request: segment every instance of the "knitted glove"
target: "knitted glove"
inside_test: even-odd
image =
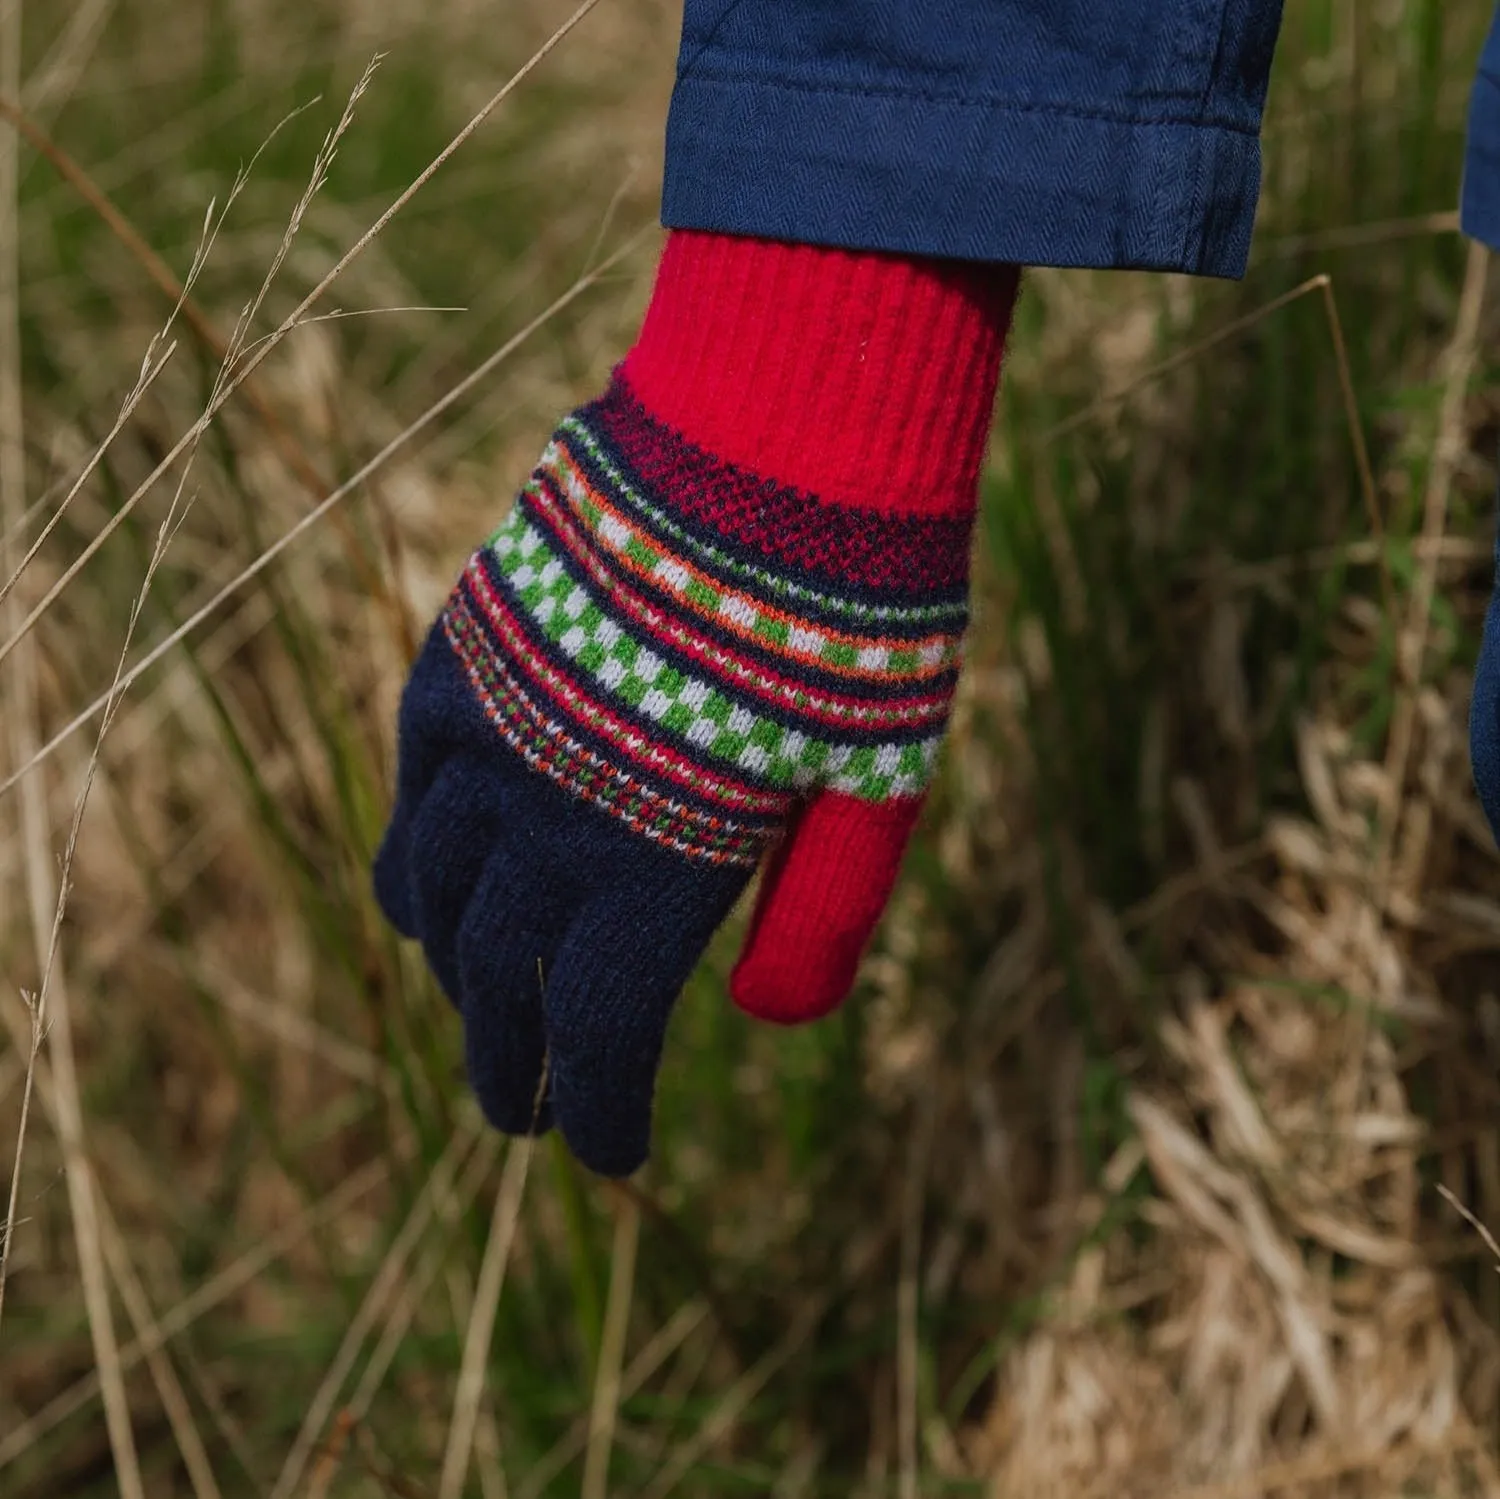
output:
[[[958,671],[976,487],[1016,282],[1015,271],[676,232],[669,238],[641,336],[605,395],[564,420],[504,523],[470,560],[415,665],[400,707],[398,800],[374,870],[378,900],[395,927],[422,942],[430,965],[463,1019],[469,1077],[488,1120],[511,1134],[557,1123],[578,1159],[601,1174],[627,1175],[647,1158],[654,1080],[672,1004],[703,950],[764,858],[769,866],[730,992],[745,1011],[787,1024],[820,1016],[842,1001],[891,889],[936,759]]]

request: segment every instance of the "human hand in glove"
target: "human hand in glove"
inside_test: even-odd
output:
[[[891,889],[938,755],[958,671],[977,483],[1017,278],[1014,269],[830,250],[680,231],[669,238],[641,336],[604,395],[563,421],[506,520],[466,566],[414,667],[400,706],[398,797],[374,870],[379,903],[399,932],[417,941],[463,1021],[469,1078],[488,1120],[509,1134],[557,1125],[582,1163],[607,1176],[630,1174],[647,1158],[654,1082],[671,1009],[694,965],[760,865],[766,873],[730,993],[746,1012],[782,1024],[823,1016],[844,998]]]

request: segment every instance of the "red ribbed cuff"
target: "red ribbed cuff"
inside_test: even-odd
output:
[[[973,509],[1019,272],[1018,268],[877,254],[676,230],[668,238],[641,334],[622,367],[625,380],[650,413],[727,462],[828,501],[894,513],[947,514]]]

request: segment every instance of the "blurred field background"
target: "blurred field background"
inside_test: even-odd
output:
[[[724,998],[731,930],[683,999],[662,1078],[655,1160],[626,1190],[588,1179],[554,1142],[511,1147],[484,1132],[462,1085],[459,1031],[431,980],[376,919],[365,872],[390,792],[393,712],[408,652],[473,544],[493,527],[560,413],[599,389],[647,299],[678,10],[664,0],[600,0],[225,398],[224,358],[238,371],[480,107],[569,19],[568,0],[84,0],[0,16],[0,536],[0,1019],[0,1161],[20,1162],[0,1319],[0,1492],[8,1497],[807,1495],[1348,1496],[1500,1494],[1500,1260],[1479,1227],[1500,1224],[1500,862],[1470,792],[1463,726],[1493,539],[1497,302],[1454,221],[1464,113],[1488,0],[1290,0],[1265,137],[1266,187],[1252,272],[1242,285],[1041,272],[1030,277],[1009,359],[978,547],[978,619],[946,777],[854,1000],[837,1019],[791,1035],[755,1029]],[[89,784],[98,714],[18,779],[43,745],[159,646],[110,716]],[[333,492],[342,496],[238,587],[229,586]]]

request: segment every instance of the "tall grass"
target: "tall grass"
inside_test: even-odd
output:
[[[0,1339],[0,1491],[30,1498],[116,1493],[118,1459],[96,1393],[113,1373],[148,1494],[467,1493],[1157,1493],[1228,1477],[1245,1493],[1488,1492],[1500,1415],[1500,1294],[1482,1242],[1431,1187],[1500,1223],[1494,1011],[1500,875],[1464,779],[1461,714],[1488,574],[1493,314],[1472,323],[1482,269],[1452,229],[1466,90],[1488,9],[1480,0],[1290,5],[1266,135],[1267,189],[1252,273],[1241,286],[1040,272],[1029,279],[1009,360],[978,545],[978,621],[946,775],[856,997],[836,1019],[787,1035],[752,1027],[724,999],[731,929],[689,985],[669,1039],[651,1167],[624,1189],[592,1181],[552,1139],[529,1151],[486,1136],[462,1085],[458,1028],[430,976],[375,915],[366,870],[390,795],[393,707],[413,641],[562,411],[598,390],[644,305],[675,16],[655,0],[605,0],[340,276],[319,320],[290,334],[203,432],[136,628],[138,660],[554,302],[562,307],[134,683],[103,744],[62,927],[86,1150],[104,1213],[120,1368],[99,1370],[62,1174],[66,1149],[44,1113],[29,1125]],[[30,610],[112,522],[116,528],[35,628],[44,737],[108,689],[182,465],[121,520],[126,503],[212,400],[226,341],[273,261],[324,140],[374,53],[384,54],[245,336],[267,335],[568,13],[548,0],[496,7],[120,1],[89,17],[28,8],[21,106],[87,181],[23,146],[19,229],[27,506],[6,537],[24,551],[94,452],[104,453],[15,589]],[[10,823],[0,848],[4,1130],[18,1115],[29,1033],[15,991],[40,985]],[[208,211],[253,160],[200,268],[169,359],[115,435],[110,430],[171,301],[98,210],[104,194],[178,279],[189,276]],[[59,854],[96,729],[91,724],[29,775]],[[7,724],[27,689],[0,661]]]

